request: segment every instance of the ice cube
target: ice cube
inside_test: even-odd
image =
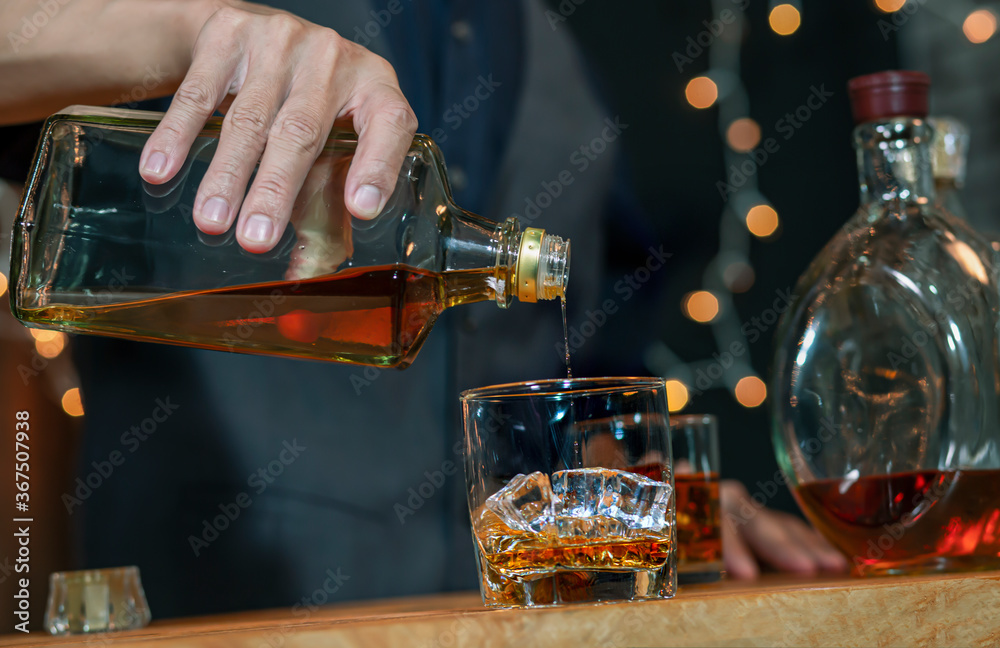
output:
[[[527,475],[519,474],[514,477],[500,490],[487,499],[486,507],[495,514],[510,528],[526,532],[547,535],[552,533],[552,525],[553,495],[548,475],[540,472],[534,472]]]
[[[584,517],[564,516],[560,515],[554,516],[554,535],[559,538],[585,538],[592,539],[629,537],[630,530],[624,521],[603,515],[596,514]]]
[[[669,525],[669,508],[671,489],[669,484],[625,471],[597,468],[561,470],[552,474],[551,483],[554,505],[553,511],[560,536],[579,535],[594,537],[601,535],[628,535],[628,531],[638,529],[662,530]]]
[[[551,478],[540,472],[516,475],[499,491],[487,499],[485,507],[510,529],[551,538],[576,538],[629,537],[633,531],[644,530],[662,531],[669,526],[670,485],[631,472],[598,468],[586,468],[556,471]]]
[[[672,490],[670,484],[629,472],[622,472],[620,476],[619,490],[623,504],[621,512],[623,518],[632,529],[662,529],[670,524],[670,505]]]

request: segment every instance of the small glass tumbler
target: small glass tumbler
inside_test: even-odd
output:
[[[665,384],[661,378],[586,378],[509,384],[466,391],[462,395],[466,445],[465,460],[469,505],[484,604],[494,607],[538,606],[586,602],[608,602],[672,597],[676,590],[676,556],[675,511]]]
[[[152,618],[141,583],[138,568],[133,566],[115,568],[52,573],[50,577],[50,590],[45,619],[45,627],[53,635],[105,632],[144,628]]]
[[[670,416],[677,507],[678,565],[678,579],[681,584],[713,581],[722,577],[723,568],[721,529],[718,427],[716,417],[712,415],[694,414]]]

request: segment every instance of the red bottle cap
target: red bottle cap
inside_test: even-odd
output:
[[[853,116],[857,124],[900,116],[917,117],[926,117],[928,113],[928,97],[930,82],[929,76],[921,72],[911,71],[885,71],[850,79],[848,86]]]

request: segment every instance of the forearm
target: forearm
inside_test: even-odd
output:
[[[190,63],[193,44],[206,20],[228,0],[18,0],[3,0],[0,4],[0,33],[4,36],[0,51],[0,124],[18,123],[40,119],[71,103],[105,104],[130,102],[170,94],[179,85]]]

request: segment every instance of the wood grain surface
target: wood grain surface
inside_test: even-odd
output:
[[[476,592],[321,607],[313,611],[269,610],[218,616],[156,621],[143,630],[94,636],[54,637],[39,634],[0,637],[0,644],[20,646],[160,646],[278,648],[342,646],[351,648],[493,646],[564,648],[583,646],[658,647],[723,646],[1000,646],[1000,572],[912,577],[803,579],[773,575],[751,583],[725,582],[684,587],[673,600],[536,609],[486,610]]]

